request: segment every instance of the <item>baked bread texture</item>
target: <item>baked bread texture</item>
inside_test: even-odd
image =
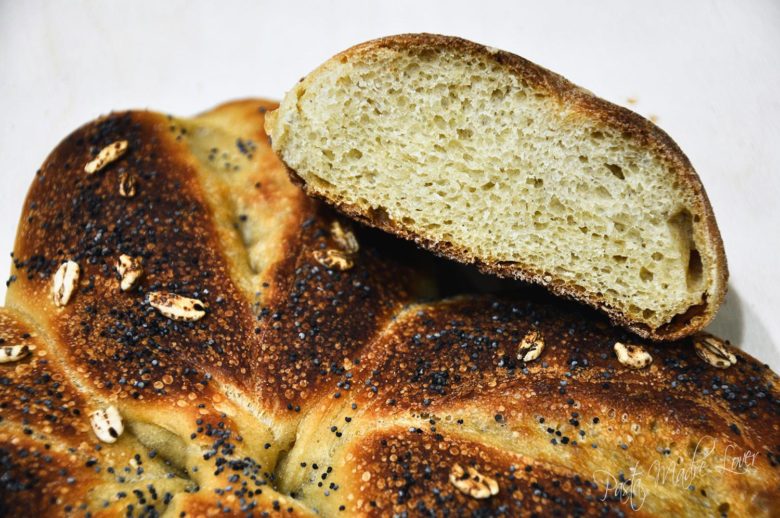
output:
[[[511,296],[464,296],[431,303],[430,279],[402,259],[408,254],[391,238],[353,227],[294,186],[267,143],[262,121],[272,102],[249,100],[227,104],[191,120],[147,112],[117,112],[81,127],[56,148],[36,175],[20,220],[6,305],[0,312],[0,516],[56,516],[424,516],[626,515],[634,505],[638,515],[773,516],[780,511],[778,378],[767,366],[716,340],[695,350],[689,340],[667,344],[646,343],[586,309],[526,294]]]
[[[606,312],[614,323],[626,326],[641,336],[659,340],[678,339],[703,328],[713,318],[725,295],[727,268],[722,242],[708,198],[689,160],[666,133],[637,114],[604,101],[558,75],[520,57],[457,38],[425,34],[409,34],[370,41],[340,53],[312,72],[287,93],[278,111],[269,115],[266,125],[276,151],[308,193],[324,199],[355,219],[412,240],[444,256],[479,266],[483,271],[542,284],[557,294],[583,301]]]

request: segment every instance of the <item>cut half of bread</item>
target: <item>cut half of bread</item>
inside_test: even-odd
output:
[[[425,34],[392,36],[361,44],[333,57],[290,90],[278,110],[265,119],[274,149],[308,193],[324,199],[356,219],[412,240],[433,251],[499,275],[543,284],[553,292],[604,310],[614,322],[654,340],[678,339],[702,328],[713,318],[725,294],[727,267],[721,238],[705,191],[689,160],[666,133],[639,115],[600,99],[556,74],[515,55],[457,38]]]

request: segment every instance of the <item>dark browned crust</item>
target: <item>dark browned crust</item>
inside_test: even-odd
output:
[[[600,98],[553,72],[512,53],[493,49],[461,38],[431,34],[404,34],[370,41],[356,46],[336,55],[331,60],[347,60],[364,56],[383,48],[407,52],[425,52],[442,49],[480,56],[498,63],[533,86],[554,96],[560,103],[589,118],[594,119],[637,142],[667,163],[677,176],[676,180],[686,187],[692,194],[690,203],[694,210],[694,228],[700,231],[697,241],[712,259],[715,271],[712,288],[701,305],[693,308],[661,327],[653,329],[642,322],[629,319],[625,314],[607,304],[600,295],[586,292],[558,278],[546,281],[543,274],[530,265],[517,263],[511,265],[485,260],[452,243],[433,241],[420,236],[388,218],[386,214],[372,213],[334,199],[329,199],[310,186],[294,171],[290,170],[293,181],[303,186],[307,193],[334,205],[342,212],[365,223],[410,240],[438,254],[463,263],[476,265],[481,271],[543,285],[557,295],[583,302],[606,313],[614,324],[628,328],[642,337],[660,341],[680,339],[702,329],[712,320],[723,301],[727,289],[728,267],[722,240],[709,199],[699,178],[688,158],[668,134],[650,121],[631,111]]]
[[[365,244],[354,256],[354,266],[347,272],[325,269],[312,252],[336,246],[329,230],[337,215],[290,184],[285,169],[270,149],[263,128],[263,115],[274,103],[250,100],[227,104],[195,120],[181,120],[150,112],[117,112],[85,125],[66,138],[44,162],[28,195],[18,229],[7,306],[26,318],[41,343],[47,344],[47,359],[56,375],[38,373],[56,384],[77,413],[46,412],[23,398],[29,382],[4,375],[32,361],[0,365],[0,420],[0,448],[25,426],[41,449],[48,441],[144,456],[155,444],[140,445],[134,436],[144,440],[143,425],[162,428],[191,448],[180,453],[191,476],[187,483],[201,488],[198,497],[176,496],[171,505],[186,510],[274,510],[273,500],[285,500],[270,488],[275,462],[294,440],[297,423],[310,407],[335,392],[344,367],[402,306],[412,301],[421,275],[388,256],[384,247]],[[21,449],[7,449],[2,461],[14,469],[0,484],[0,504],[11,514],[19,514],[27,502],[53,487],[79,486],[76,504],[99,512],[87,498],[91,484],[86,476],[49,478],[52,470],[41,470]],[[207,315],[197,322],[170,321],[147,303],[148,292],[167,291],[201,300]],[[117,406],[126,422],[126,432],[116,445],[101,445],[90,428],[89,413],[110,404]],[[52,275],[66,258],[78,262],[81,270],[79,286],[65,308],[54,308],[51,297]],[[240,232],[243,224],[249,233],[270,227],[279,237],[264,245],[263,256],[270,264],[250,272],[248,251]],[[132,290],[120,291],[114,265],[120,253],[142,258],[143,275]],[[128,140],[127,153],[100,171],[89,176],[82,168],[100,149],[119,140]],[[269,488],[225,503],[219,495],[234,484]],[[118,194],[118,176],[122,171],[137,177],[136,195],[125,199]],[[65,514],[72,501],[42,499],[47,515]],[[18,320],[0,321],[0,339],[16,340]],[[212,139],[227,131],[223,149],[211,151]],[[122,511],[138,502],[118,499]],[[28,469],[38,474],[33,482],[23,479]],[[277,513],[291,514],[280,504]],[[191,455],[201,449],[209,455]]]
[[[537,463],[529,456],[514,454],[473,441],[446,434],[419,433],[401,427],[373,433],[352,445],[351,449],[361,468],[361,472],[371,474],[370,480],[360,486],[366,514],[373,516],[398,516],[405,512],[426,515],[447,511],[456,516],[530,516],[542,510],[546,516],[623,516],[617,496],[602,502],[603,493],[595,483],[572,472],[552,468],[541,462]],[[499,494],[487,499],[475,499],[456,489],[448,480],[452,466],[456,463],[464,468],[471,467],[495,480],[500,486]],[[395,495],[379,488],[379,484],[392,487],[403,480]],[[396,462],[386,462],[389,457],[404,459]],[[635,514],[640,518],[649,514],[641,511]]]

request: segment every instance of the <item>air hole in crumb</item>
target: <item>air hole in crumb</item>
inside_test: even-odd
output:
[[[653,260],[658,261],[662,260],[664,257],[664,255],[663,254],[659,252],[655,252],[651,256]]]
[[[687,252],[686,282],[689,289],[700,287],[703,275],[703,267],[701,257],[696,247],[696,243],[693,236],[693,223],[694,217],[687,209],[683,209],[669,219],[670,230],[681,245],[683,258]]]
[[[618,255],[614,255],[612,256],[615,261],[622,264],[623,262],[624,264],[627,260],[627,256]]]
[[[614,176],[621,180],[624,180],[625,178],[623,171],[623,170],[620,166],[613,164],[605,164],[606,166]]]
[[[690,287],[698,286],[702,279],[703,267],[700,254],[695,248],[690,249],[687,273],[687,285]]]
[[[588,157],[583,155],[581,155],[578,157],[579,161],[584,163],[588,162]]]
[[[457,129],[457,133],[459,138],[468,139],[472,137],[474,132],[470,129]]]
[[[333,151],[329,150],[325,149],[327,150],[322,150],[322,154],[327,158],[330,160],[332,160],[334,159],[334,155]]]
[[[643,309],[642,314],[643,318],[648,319],[652,319],[656,314],[656,312],[650,309]]]
[[[595,131],[590,135],[595,139],[600,139],[604,138],[604,134],[600,131]]]
[[[363,154],[360,150],[353,148],[347,153],[347,158],[355,160],[362,158]]]
[[[641,280],[645,282],[649,282],[653,280],[654,275],[653,272],[644,267],[643,266],[640,270],[640,276]]]

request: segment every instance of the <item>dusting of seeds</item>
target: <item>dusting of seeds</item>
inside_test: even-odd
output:
[[[22,224],[14,256],[14,279],[8,294],[35,315],[34,301],[21,294],[50,285],[65,253],[81,266],[79,294],[68,301],[72,313],[47,320],[44,326],[51,342],[68,345],[46,355],[69,373],[54,372],[61,387],[73,377],[84,394],[99,394],[101,400],[122,402],[123,440],[110,443],[97,439],[84,402],[72,421],[82,443],[102,446],[80,469],[100,469],[98,480],[74,473],[68,487],[89,489],[91,483],[104,484],[103,475],[122,480],[107,508],[129,513],[160,513],[178,493],[181,509],[197,514],[232,509],[235,514],[300,514],[301,504],[272,489],[272,467],[284,444],[292,438],[303,408],[313,405],[345,371],[331,368],[335,361],[340,367],[410,295],[402,283],[389,284],[392,278],[413,278],[375,253],[368,267],[355,266],[347,277],[311,261],[311,250],[333,244],[328,231],[332,215],[318,215],[321,209],[290,184],[282,164],[257,169],[256,164],[273,156],[265,146],[249,154],[254,166],[231,170],[224,187],[249,198],[241,221],[249,226],[260,218],[289,213],[274,246],[285,245],[278,252],[266,246],[262,255],[279,258],[259,271],[263,294],[249,296],[221,247],[223,232],[235,232],[210,216],[215,200],[207,199],[193,175],[192,164],[186,153],[205,133],[171,119],[170,135],[155,113],[113,114],[71,135],[40,170],[25,209],[30,215]],[[122,170],[139,178],[145,187],[144,196],[124,205],[116,203],[116,176],[92,175],[75,181],[73,166],[88,147],[101,149],[119,135],[133,143],[134,153],[123,156]],[[151,489],[134,485],[133,478],[101,460],[116,451],[135,451],[126,466],[134,477],[149,473],[148,454],[160,459],[152,442],[142,449],[132,438],[156,436],[135,420],[139,413],[153,412],[153,423],[173,434],[162,450],[173,465]],[[279,409],[286,418],[274,433],[261,427],[248,407]],[[116,289],[134,268],[127,257],[143,265],[144,291]],[[51,503],[41,496],[43,514],[56,507],[62,512],[98,510],[80,500]],[[26,483],[21,472],[10,466],[8,483],[27,485],[26,498],[9,502],[25,503],[47,486]],[[204,449],[204,456],[189,460],[177,449],[180,442]],[[0,408],[0,441],[3,445],[2,426],[23,418]],[[250,130],[262,132],[262,115],[254,106]],[[41,413],[33,418],[30,437],[37,437],[44,421]],[[182,320],[201,310],[197,302],[208,308],[208,318]],[[342,317],[346,308],[362,305],[362,313]],[[202,423],[190,428],[188,416],[193,414]],[[178,313],[179,296],[184,299],[184,316]],[[15,457],[7,459],[14,466],[24,466]],[[241,105],[225,107],[247,113]],[[220,388],[224,382],[234,387],[229,391]],[[235,422],[217,408],[229,411]],[[253,134],[251,141],[265,142]]]
[[[445,433],[405,430],[395,427],[358,437],[348,450],[354,466],[361,475],[355,486],[356,498],[347,500],[347,514],[430,516],[529,516],[540,509],[553,515],[565,515],[575,509],[582,515],[603,513],[608,515],[615,502],[601,501],[599,487],[589,479],[564,472],[556,472],[553,466],[537,465],[526,456]]]
[[[777,377],[764,367],[759,369],[768,379],[747,371],[740,377],[711,378],[688,343],[664,344],[665,355],[656,359],[652,381],[648,383],[643,371],[626,368],[614,360],[614,343],[630,343],[649,349],[650,345],[611,325],[593,312],[542,297],[524,299],[471,297],[411,306],[399,313],[381,336],[370,343],[349,371],[350,377],[337,387],[341,393],[326,419],[319,413],[301,423],[298,441],[303,445],[317,443],[326,456],[303,447],[290,452],[286,461],[307,474],[302,493],[327,515],[345,504],[347,513],[372,512],[379,514],[456,514],[467,508],[469,514],[523,515],[542,509],[550,514],[576,506],[584,515],[617,513],[621,498],[603,500],[606,477],[601,470],[617,473],[621,466],[648,465],[668,457],[694,462],[690,437],[716,437],[725,442],[745,437],[731,429],[736,420],[769,419],[778,402],[766,395],[777,394]],[[497,481],[499,494],[480,500],[457,489],[448,478],[455,463]],[[544,337],[544,355],[530,364],[517,358],[517,344],[532,332]],[[687,491],[670,499],[647,499],[644,507],[654,514],[674,511],[681,500],[687,503]],[[698,484],[725,484],[713,463],[706,468],[712,472]],[[528,480],[507,484],[499,472]],[[463,458],[464,450],[487,449],[483,454]],[[745,483],[744,472],[728,482],[737,485]],[[778,433],[753,429],[767,440]],[[335,466],[323,480],[322,466]],[[743,441],[738,450],[744,454],[751,447]],[[757,477],[751,481],[755,488],[766,483]],[[501,469],[495,465],[503,458],[511,458]],[[708,505],[703,499],[701,511],[706,516]],[[365,430],[376,430],[368,440]],[[587,500],[585,494],[599,495]]]

